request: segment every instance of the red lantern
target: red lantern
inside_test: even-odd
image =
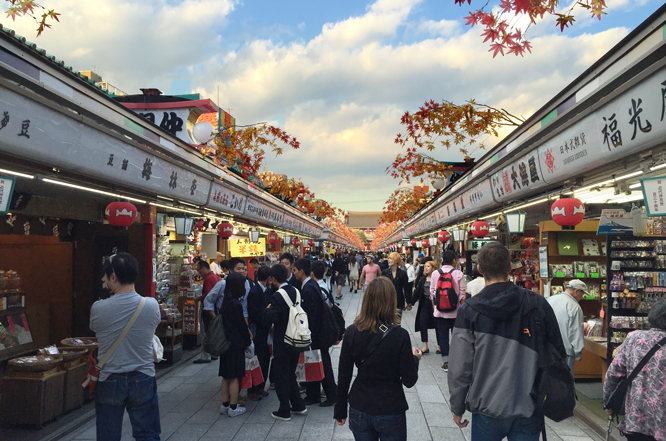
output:
[[[439,241],[444,243],[448,241],[449,240],[451,236],[449,232],[445,230],[443,230],[438,233],[438,239]]]
[[[565,228],[562,229],[572,229],[577,225],[581,223],[585,214],[585,206],[578,198],[561,198],[554,202],[551,207],[551,216],[555,223]]]
[[[421,242],[422,247],[424,248],[428,248],[429,246],[429,240],[427,239],[423,239]]]
[[[314,248],[316,245],[315,241],[312,239],[311,238],[308,242],[308,246],[312,248]]]
[[[301,246],[301,242],[299,238],[297,237],[295,238],[294,238],[292,242],[295,247],[299,247]]]
[[[487,222],[483,221],[477,221],[472,224],[471,229],[471,233],[476,237],[484,237],[488,234],[489,230],[489,225]]]
[[[415,239],[411,239],[410,243],[412,247],[415,247],[417,244],[417,240]]]
[[[106,207],[105,214],[107,219],[111,225],[118,226],[128,227],[135,221],[137,214],[137,208],[132,204],[128,202],[113,202]]]
[[[267,234],[267,242],[270,244],[277,244],[279,241],[279,237],[277,233],[273,231],[272,231]]]
[[[233,228],[234,228],[232,224],[228,222],[224,222],[219,224],[217,229],[218,233],[218,236],[227,239],[233,235]]]

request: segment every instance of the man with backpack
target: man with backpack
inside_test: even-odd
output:
[[[457,269],[457,257],[454,251],[444,251],[442,258],[443,266],[438,270],[433,271],[431,278],[430,292],[434,307],[433,313],[438,334],[443,364],[441,369],[448,373],[449,357],[449,334],[453,330],[459,307],[466,300],[466,283],[463,272]]]
[[[337,387],[335,381],[330,354],[330,347],[337,338],[338,330],[333,314],[329,307],[325,302],[320,288],[317,282],[311,278],[311,263],[306,257],[296,261],[294,275],[302,284],[301,292],[303,308],[307,314],[312,338],[312,349],[319,349],[321,353],[324,372],[324,379],[320,382],[306,382],[305,405],[319,404],[322,408],[335,405],[337,398]],[[326,401],[321,402],[321,386],[326,394]]]
[[[543,405],[536,402],[532,394],[537,391],[537,373],[541,373],[542,359],[539,347],[544,344],[554,348],[562,358],[566,355],[555,316],[551,307],[542,296],[517,286],[508,280],[508,274],[511,269],[510,252],[505,246],[497,242],[490,242],[478,252],[478,270],[484,276],[485,288],[461,306],[458,312],[452,339],[448,385],[450,393],[450,406],[454,416],[454,422],[461,428],[466,427],[470,421],[461,419],[466,409],[472,412],[472,440],[477,441],[511,439],[517,436],[522,440],[537,441],[544,426]],[[562,366],[567,374],[566,364],[562,360]]]
[[[276,393],[280,402],[279,410],[272,412],[272,417],[279,420],[287,421],[291,420],[291,413],[299,415],[307,415],[307,410],[304,401],[300,394],[295,372],[298,364],[299,355],[306,347],[294,347],[295,335],[288,335],[289,344],[285,339],[288,329],[292,330],[294,324],[290,322],[290,313],[292,309],[300,308],[300,293],[292,286],[288,284],[289,271],[283,264],[277,264],[270,268],[270,282],[276,291],[272,296],[269,304],[264,311],[264,319],[274,324],[273,353],[274,357],[271,368],[274,372],[275,386]],[[289,304],[285,300],[282,292],[286,293]]]

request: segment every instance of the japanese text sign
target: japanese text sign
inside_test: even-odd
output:
[[[664,195],[666,192],[666,177],[656,177],[658,178],[641,179],[641,184],[646,208],[648,216],[659,216],[666,215],[666,207]]]
[[[11,200],[14,186],[16,179],[0,176],[0,214],[6,214],[9,210]]]
[[[239,239],[229,240],[229,249],[232,257],[254,257],[265,256],[266,246],[265,238],[260,238],[258,242],[251,242],[249,238]]]

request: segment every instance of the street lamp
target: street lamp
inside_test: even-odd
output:
[[[255,243],[259,242],[260,231],[257,229],[253,229],[249,230],[249,237],[251,242]]]
[[[191,235],[194,223],[194,218],[182,216],[175,216],[174,218],[175,230],[177,235],[182,235],[189,236]]]
[[[526,218],[526,213],[522,212],[515,212],[513,213],[505,213],[505,216],[507,224],[508,233],[513,234],[524,233],[524,230]]]
[[[466,230],[460,228],[452,229],[452,233],[454,241],[459,242],[460,242],[464,241],[467,234]]]
[[[285,235],[284,238],[284,242],[286,245],[290,245],[292,240],[292,237],[287,235]]]

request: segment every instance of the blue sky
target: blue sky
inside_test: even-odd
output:
[[[485,1],[473,0],[471,6],[456,6],[453,0],[294,1],[242,0],[101,0],[78,2],[67,0],[43,0],[45,5],[62,13],[61,22],[37,39],[37,44],[82,71],[96,65],[105,80],[131,94],[143,87],[156,87],[171,95],[197,92],[216,101],[220,87],[219,105],[233,114],[240,125],[269,120],[298,138],[302,148],[267,160],[269,170],[302,179],[321,197],[341,208],[354,211],[378,211],[398,183],[386,175],[385,169],[400,151],[392,141],[400,130],[399,118],[405,110],[414,110],[428,99],[461,102],[473,98],[490,105],[499,106],[526,117],[537,110],[663,4],[657,0],[607,0],[609,14],[599,21],[579,12],[574,27],[561,34],[550,17],[528,31],[533,44],[533,54],[520,59],[513,56],[492,58],[480,37],[482,29],[465,27],[463,17]],[[13,23],[2,22],[34,41],[34,23],[24,20]],[[439,160],[461,160],[459,151],[436,151]]]

